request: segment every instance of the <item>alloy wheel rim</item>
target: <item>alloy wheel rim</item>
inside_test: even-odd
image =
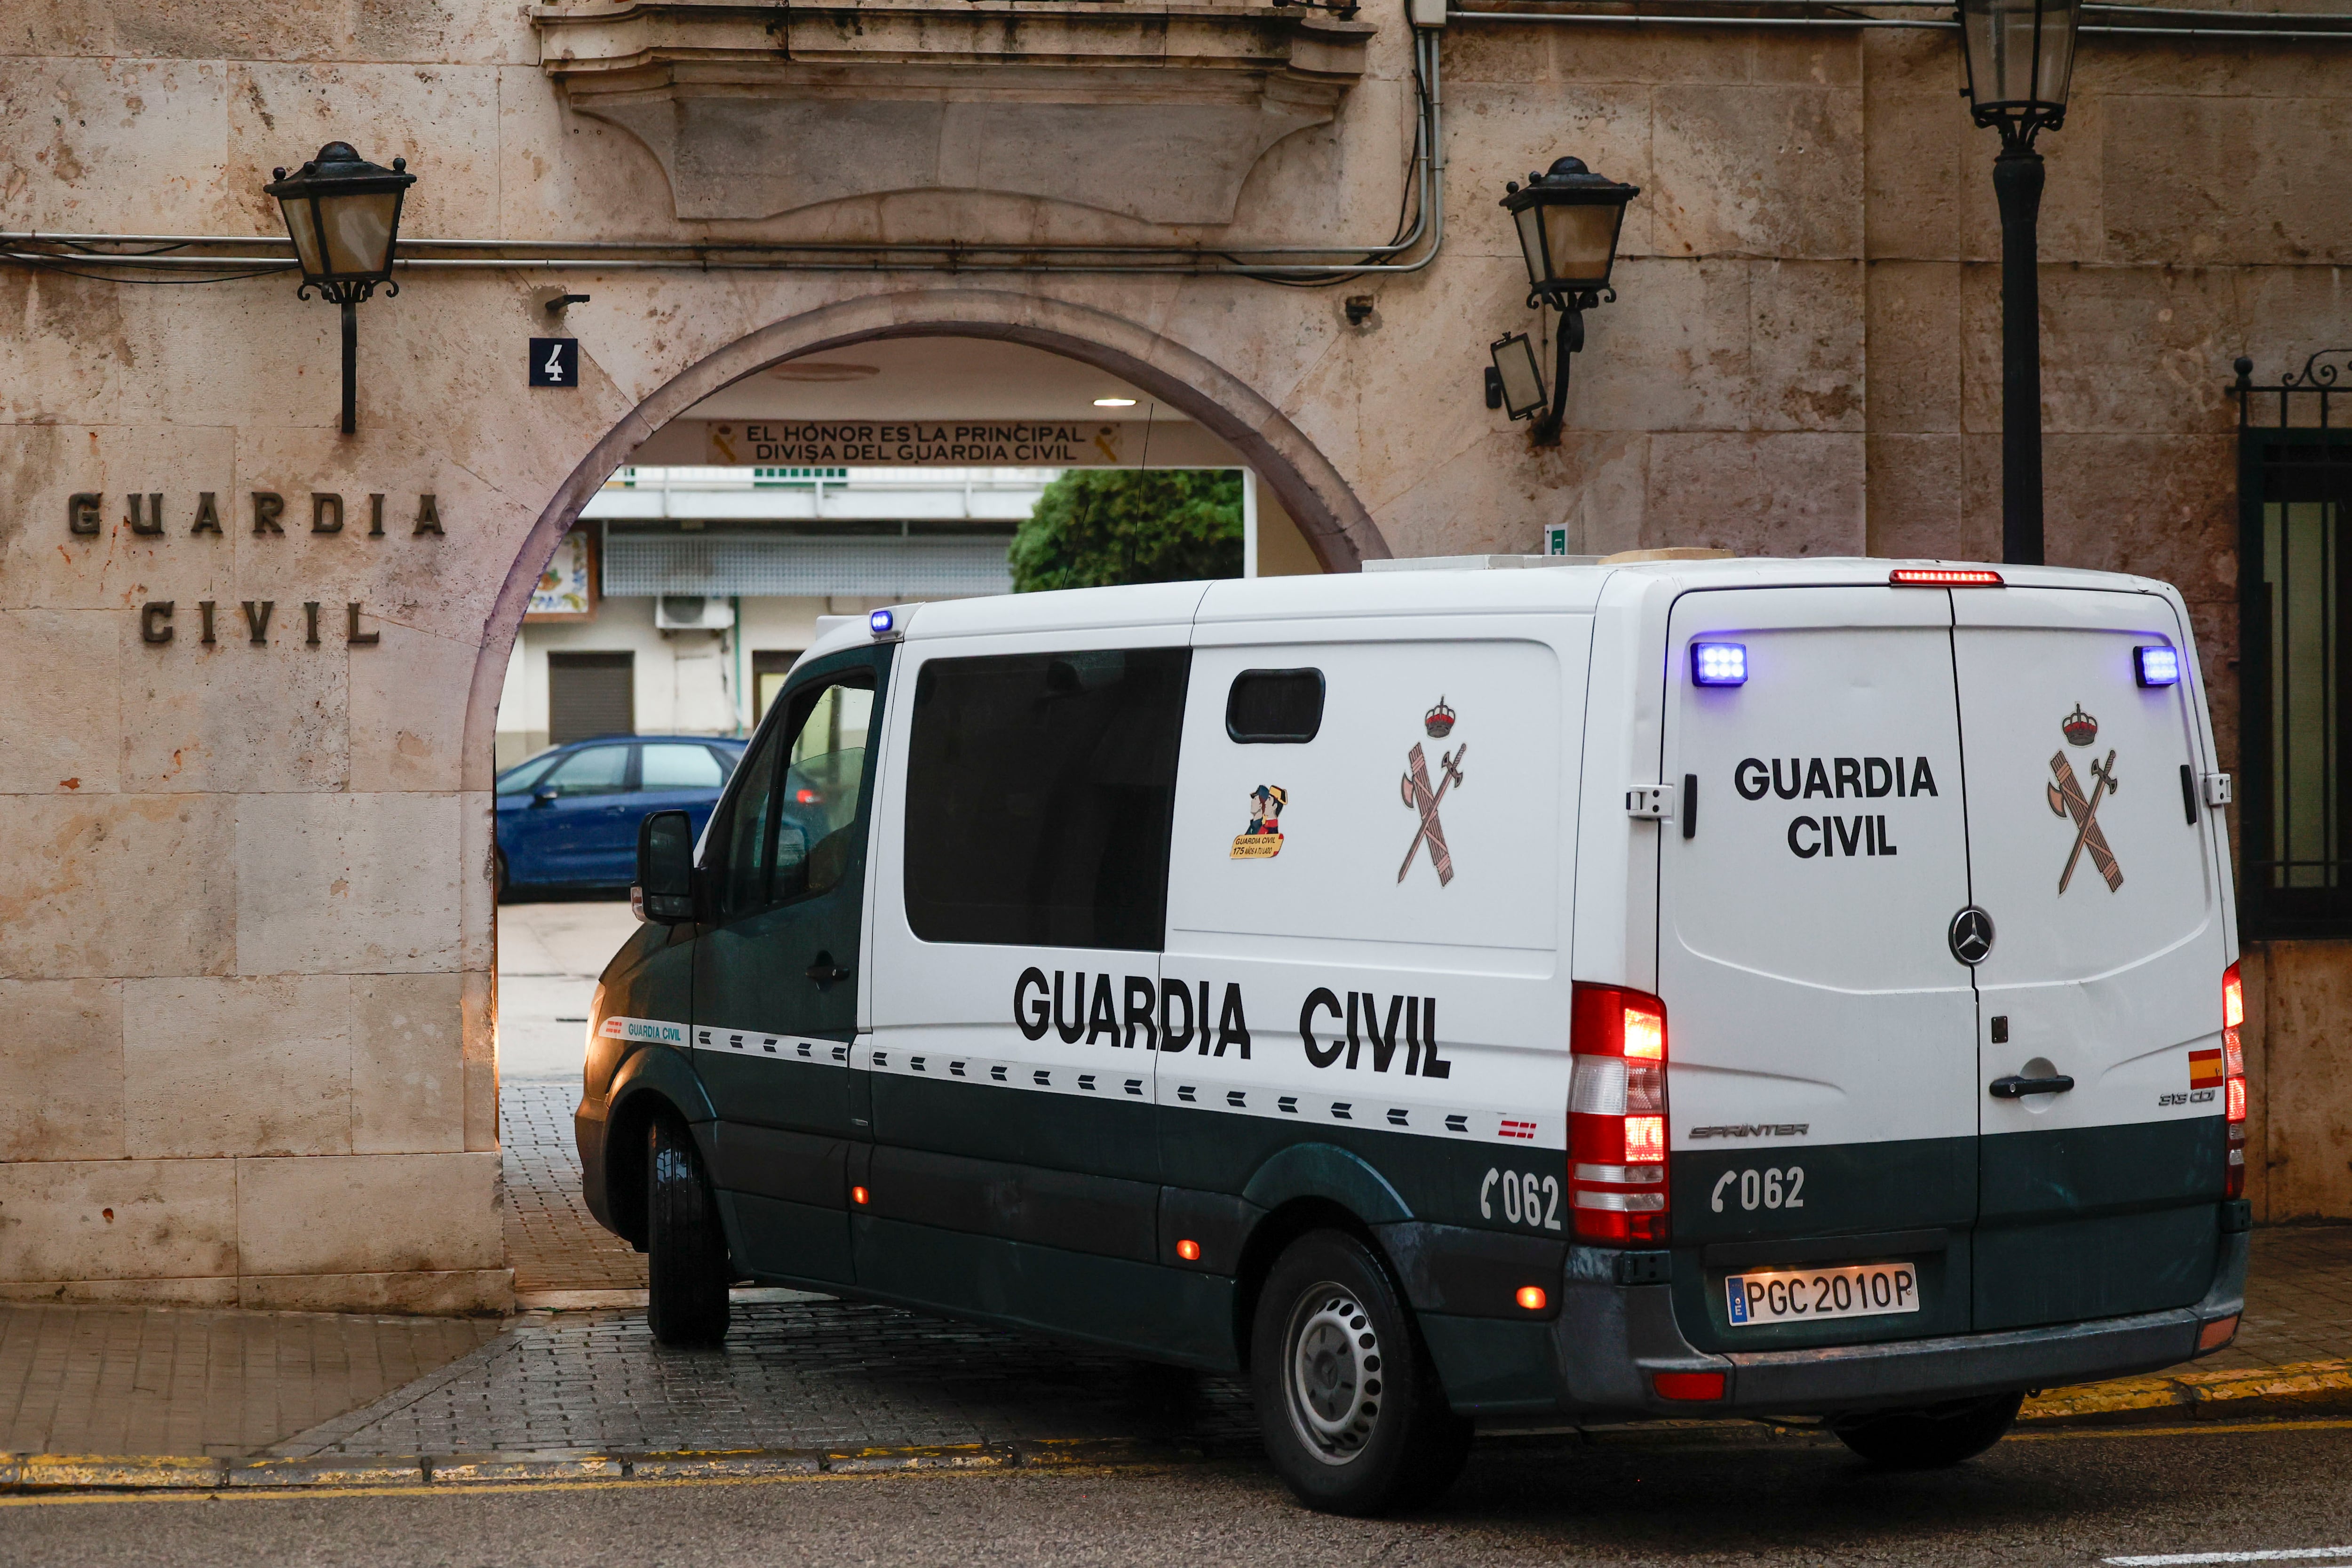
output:
[[[1377,1428],[1382,1389],[1381,1346],[1369,1313],[1354,1294],[1338,1284],[1323,1281],[1302,1294],[1294,1311],[1286,1345],[1285,1386],[1291,1424],[1309,1452],[1327,1464],[1345,1465],[1365,1450]]]

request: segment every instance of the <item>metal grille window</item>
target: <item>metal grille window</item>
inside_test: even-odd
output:
[[[2343,763],[2352,701],[2344,618],[2352,595],[2352,538],[2347,538],[2347,509],[2352,509],[2352,433],[2342,429],[2337,366],[2316,355],[2273,387],[2252,384],[2250,361],[2238,361],[2241,426],[2242,586],[2242,914],[2247,937],[2352,936],[2352,773]]]
[[[608,597],[668,595],[839,595],[892,599],[918,599],[997,595],[1011,591],[1007,534],[931,538],[776,537],[716,534],[690,535],[614,533],[604,542],[602,591]]]

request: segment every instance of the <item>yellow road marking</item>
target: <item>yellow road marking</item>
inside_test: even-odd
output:
[[[505,1482],[495,1481],[380,1486],[194,1489],[130,1492],[68,1492],[0,1496],[0,1509],[73,1505],[249,1500],[299,1500],[317,1498],[452,1497],[609,1489],[660,1489],[696,1487],[720,1487],[1036,1474],[1094,1477],[1178,1468],[1166,1463],[1139,1461],[1131,1465],[1026,1466],[1003,1468],[958,1468],[719,1477],[623,1478]]]
[[[0,1508],[236,1500],[295,1500],[321,1498],[451,1497],[564,1491],[732,1487],[1037,1474],[1086,1477],[1164,1473],[1198,1468],[1198,1464],[1140,1459],[1129,1463],[1031,1464],[1015,1467],[947,1467],[846,1472],[803,1472],[743,1476],[667,1477],[420,1483],[381,1486],[286,1487],[250,1486],[119,1492],[86,1491],[0,1495]],[[2352,1418],[2286,1421],[2210,1422],[2158,1426],[2068,1427],[2058,1431],[2013,1431],[2004,1442],[2028,1442],[2270,1434],[2352,1430]],[[1663,1454],[1717,1451],[1757,1451],[1758,1445],[1721,1445],[1706,1447],[1676,1446],[1658,1450]]]
[[[2352,1429],[2352,1418],[2285,1421],[2201,1422],[2168,1426],[2130,1426],[2071,1427],[2050,1431],[2012,1431],[2003,1441],[2018,1440],[2041,1441],[2100,1437],[2213,1435]]]

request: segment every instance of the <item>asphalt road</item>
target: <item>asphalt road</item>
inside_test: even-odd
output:
[[[1140,1470],[839,1478],[710,1484],[629,1483],[436,1493],[0,1500],[0,1564],[380,1564],[518,1565],[530,1564],[1066,1563],[1710,1563],[2095,1564],[2115,1556],[2346,1547],[2295,1564],[2352,1563],[2352,1421],[2287,1427],[2015,1437],[1960,1470],[1925,1475],[1879,1475],[1815,1439],[1733,1447],[1486,1446],[1444,1507],[1408,1519],[1339,1521],[1299,1510],[1263,1468],[1201,1464]]]

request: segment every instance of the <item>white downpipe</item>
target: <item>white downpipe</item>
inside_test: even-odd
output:
[[[1259,576],[1259,515],[1256,478],[1253,469],[1245,467],[1241,469],[1243,503],[1244,551],[1243,574],[1245,579]]]

